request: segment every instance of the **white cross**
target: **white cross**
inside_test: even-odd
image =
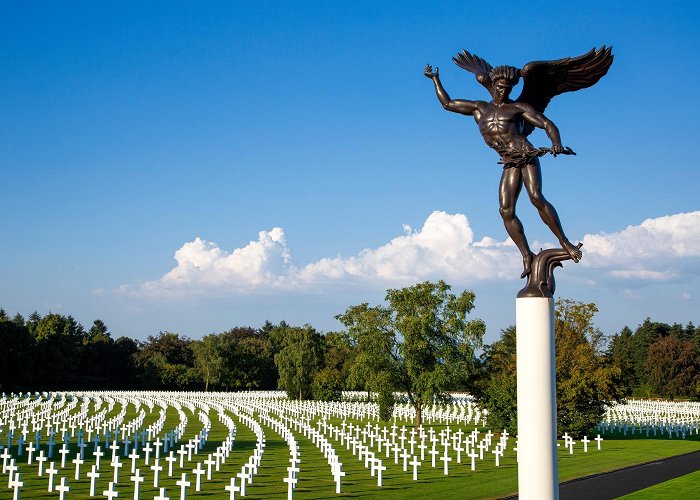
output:
[[[120,463],[118,457],[111,464],[111,465],[114,469],[114,473],[113,482],[118,484],[118,480],[119,470],[123,465],[124,464]]]
[[[71,462],[76,465],[75,466],[75,479],[78,480],[80,479],[80,465],[84,463],[84,462],[80,457],[79,452],[77,455],[76,453],[76,458]]]
[[[582,442],[584,446],[584,452],[586,453],[588,452],[587,447],[588,449],[588,443],[591,441],[586,437],[588,436],[583,436],[585,437],[581,440],[581,444]]]
[[[139,500],[140,486],[140,482],[144,482],[145,478],[144,477],[140,475],[140,470],[137,468],[135,471],[135,475],[130,477],[130,481],[134,482],[134,500]]]
[[[149,466],[150,454],[152,450],[153,452],[153,449],[150,444],[150,442],[148,442],[142,449],[145,453],[145,464]]]
[[[54,462],[51,462],[49,466],[46,471],[49,476],[48,491],[52,492],[54,488],[54,477],[58,472],[58,471],[54,466]]]
[[[43,475],[43,470],[44,462],[48,460],[44,455],[44,451],[42,450],[41,450],[38,457],[37,456],[36,460],[38,463],[38,475],[41,476]]]
[[[185,449],[185,445],[181,445],[180,449],[176,452],[180,455],[179,463],[179,467],[182,468],[184,467],[184,457],[188,454],[186,450]]]
[[[199,492],[200,490],[201,492],[201,476],[206,473],[206,471],[202,469],[202,464],[201,462],[197,462],[197,467],[191,471],[195,474],[196,474],[196,481],[195,485],[196,487],[195,491]]]
[[[495,455],[495,461],[496,467],[500,467],[500,457],[504,454],[500,445],[497,445],[495,449],[492,453],[496,454]]]
[[[215,453],[212,455],[214,456],[216,461],[215,466],[216,471],[219,472],[220,470],[220,464],[224,456],[224,455],[218,448]]]
[[[403,460],[403,471],[406,472],[408,471],[408,458],[412,456],[411,455],[406,449],[403,449],[401,454],[400,455]]]
[[[438,452],[434,446],[431,451],[429,453],[431,456],[432,461],[431,464],[432,467],[436,467],[436,456],[439,455],[439,450]]]
[[[108,490],[103,490],[102,494],[111,500],[111,499],[119,496],[119,492],[114,490],[115,486],[117,483],[116,481],[114,482],[110,482],[109,485]]]
[[[386,470],[387,468],[388,467],[382,465],[382,461],[381,460],[377,460],[373,465],[373,466],[377,472],[377,484],[379,487],[383,486],[382,481],[382,472]]]
[[[236,485],[236,479],[235,477],[231,477],[230,482],[230,484],[224,487],[225,490],[230,492],[229,500],[235,500],[235,493],[240,492],[241,488],[237,486]]]
[[[601,448],[601,444],[603,440],[603,438],[598,434],[596,438],[593,439],[596,441],[597,441],[597,449],[600,450]]]
[[[241,496],[245,496],[246,487],[247,481],[246,483],[246,478],[248,475],[246,472],[242,471],[242,472],[237,474],[237,476],[241,481],[240,490]]]
[[[66,485],[66,479],[65,477],[61,477],[60,485],[55,487],[55,491],[59,491],[59,499],[61,500],[65,500],[66,494],[66,493],[70,491],[70,487]]]
[[[18,469],[18,466],[15,465],[15,461],[16,460],[12,459],[6,469],[9,471],[8,480],[8,488],[11,488],[10,484],[12,481],[14,477],[15,473]]]
[[[174,456],[174,452],[172,451],[171,450],[169,456],[165,459],[168,463],[168,476],[172,478],[173,472],[173,465],[176,460],[177,460]]]
[[[20,496],[18,491],[24,486],[24,482],[21,479],[21,473],[17,473],[14,478],[10,480],[8,487],[13,489],[13,500],[19,500]],[[63,497],[60,499],[63,500]]]
[[[118,451],[120,447],[118,445],[116,440],[114,440],[112,445],[108,448],[112,450],[112,456],[111,460],[114,461],[116,458],[117,451]]]
[[[6,473],[6,470],[8,459],[10,459],[12,455],[8,452],[8,448],[5,448],[0,456],[3,460],[2,469],[2,474]]]
[[[65,468],[66,456],[69,452],[69,451],[65,442],[62,446],[61,450],[59,450],[59,455],[60,453],[62,457],[61,460],[61,468]]]
[[[30,442],[26,449],[28,453],[28,459],[27,463],[32,465],[33,458],[33,454],[36,449],[33,444],[34,443]]]
[[[418,480],[418,468],[421,464],[417,457],[413,457],[412,461],[409,463],[413,468],[413,481]]]
[[[156,454],[156,458],[160,458],[160,450],[163,444],[160,440],[159,436],[154,443]]]
[[[177,481],[176,480],[176,485],[180,486],[181,490],[180,491],[180,500],[186,500],[186,490],[191,484],[192,483],[186,480],[187,475],[186,473],[182,473],[181,479]]]
[[[475,451],[471,450],[470,450],[469,454],[468,454],[471,459],[471,470],[474,471],[476,470],[475,465],[475,460],[478,456],[478,455]]]
[[[96,480],[100,477],[100,473],[96,471],[98,470],[96,465],[92,465],[92,467],[91,471],[87,473],[87,475],[90,479],[90,496],[96,496]]]
[[[207,467],[207,480],[211,481],[212,477],[212,465],[216,464],[215,463],[215,462],[216,461],[212,460],[212,456],[210,453],[205,461],[204,459],[204,463]]]
[[[334,467],[332,471],[332,475],[333,475],[336,482],[336,494],[341,494],[341,478],[347,474],[341,470],[342,464],[337,462]]]
[[[159,474],[163,469],[163,467],[159,465],[159,460],[160,459],[156,458],[153,465],[150,467],[154,474],[154,479],[153,486],[158,489],[159,478]]]
[[[97,446],[95,451],[92,453],[94,457],[95,455],[97,469],[99,469],[100,460],[103,455],[104,457],[104,452],[101,451],[101,447]]]
[[[165,495],[166,491],[166,488],[162,487],[160,489],[159,495],[156,496],[155,495],[154,500],[171,500]]]
[[[129,454],[128,458],[130,458],[132,462],[131,465],[131,473],[134,473],[136,469],[136,460],[141,457],[136,453],[136,447],[134,447],[134,448],[131,453],[132,454]]]
[[[453,459],[447,455],[446,450],[447,452],[447,447],[445,447],[445,454],[441,459],[444,463],[444,475],[449,475],[449,462]]]

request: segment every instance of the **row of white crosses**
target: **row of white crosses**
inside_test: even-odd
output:
[[[698,435],[700,431],[700,402],[683,402],[638,400],[630,399],[624,404],[613,404],[606,409],[606,414],[598,428],[600,432],[607,433],[640,434],[650,437],[660,435],[670,439],[675,438],[685,439],[687,435]]]
[[[585,435],[580,441],[583,447],[584,453],[588,453],[588,447],[589,443],[596,442],[598,451],[602,450],[602,443],[604,439],[598,434],[592,441]],[[564,447],[569,449],[569,453],[573,455],[574,453],[574,447],[576,443],[575,439],[568,435],[568,433],[564,433],[562,436]],[[558,442],[557,447],[561,446]]]
[[[143,450],[146,456],[145,461],[149,461],[149,455],[152,450],[150,441],[146,442],[146,434],[150,436],[154,428],[161,427],[164,419],[163,411],[155,426],[149,426],[150,432],[143,431],[140,435],[137,430],[131,441],[132,432],[142,424],[146,413],[141,411],[136,418],[121,428],[124,447],[123,452],[125,456],[129,450],[129,445],[133,446],[128,457],[131,461],[131,472],[136,475],[130,479],[136,483],[135,496],[138,496],[138,484],[144,480],[136,466],[136,461],[139,457],[137,450],[140,444],[144,446]],[[112,460],[109,465],[114,468],[114,480],[105,495],[115,495],[114,485],[118,482],[119,469],[123,466],[119,459],[120,447],[115,439],[110,447],[112,452]],[[205,437],[211,425],[206,412],[200,411],[198,415],[204,426],[203,431],[188,443],[190,458],[192,450],[202,446],[206,438]],[[105,455],[98,444],[100,440],[95,439],[95,464],[87,475],[91,482],[91,495],[95,496],[95,479],[99,477],[100,458]],[[49,476],[49,491],[55,490],[61,492],[61,496],[71,489],[65,485],[65,478],[61,478],[61,485],[55,485],[54,476],[59,472],[52,461],[46,472]],[[80,450],[72,462],[75,466],[75,479],[80,480],[80,466],[85,463],[83,459],[86,445],[82,440],[83,428],[78,430],[79,438],[79,446]],[[12,470],[16,468],[14,460],[8,465],[6,461],[9,457],[7,449],[5,449],[5,465],[3,473],[9,468],[11,472],[10,481],[18,494],[19,488],[24,484],[19,480],[20,474],[12,474]],[[159,469],[158,462],[161,443],[160,439],[156,440],[154,472],[154,480],[157,486]],[[46,459],[42,450],[36,460],[38,464],[38,473],[41,477],[44,473],[43,466]],[[66,467],[66,455],[69,453],[65,442],[60,451],[62,459],[61,468]],[[28,464],[32,464],[33,458],[34,446],[31,442],[27,448],[28,454]],[[199,492],[201,481],[201,463],[193,472],[197,474],[197,489]],[[227,437],[227,447],[230,451],[232,444],[232,436]],[[181,479],[184,489],[187,485],[185,476]],[[181,414],[181,425],[184,429],[186,422],[186,416],[184,422]],[[235,436],[235,425],[231,420],[229,428],[233,427]],[[194,404],[188,407],[194,412]],[[138,409],[138,401],[132,400],[136,404]],[[125,410],[119,413],[123,417]],[[165,439],[166,447],[169,439]],[[99,401],[96,405],[96,410],[99,406]],[[149,408],[153,408],[152,403]]]
[[[265,435],[259,420],[282,436],[290,450],[290,466],[283,480],[287,484],[288,498],[292,498],[299,476],[301,459],[293,432],[301,434],[315,445],[327,460],[336,485],[336,493],[341,493],[341,478],[345,475],[332,442],[338,442],[352,452],[377,479],[378,486],[382,486],[386,460],[392,460],[418,481],[418,469],[427,458],[432,467],[441,467],[445,475],[464,459],[474,471],[477,463],[492,455],[497,467],[509,445],[507,432],[496,439],[492,432],[452,430],[449,426],[456,421],[483,425],[486,414],[473,400],[466,396],[447,406],[432,406],[424,410],[424,416],[449,427],[437,433],[432,426],[409,430],[398,422],[414,420],[413,409],[407,405],[397,405],[392,426],[380,428],[376,422],[379,410],[376,403],[291,401],[281,398],[279,393],[238,393],[118,392],[50,395],[42,400],[19,398],[14,402],[0,400],[0,444],[3,440],[3,425],[17,432],[28,463],[37,462],[39,475],[49,475],[49,490],[60,492],[68,487],[65,477],[57,477],[57,473],[68,467],[68,438],[77,438],[78,448],[70,474],[76,481],[89,477],[91,494],[97,495],[97,478],[111,478],[108,490],[102,491],[105,496],[117,496],[120,470],[130,471],[136,499],[143,479],[140,467],[150,467],[155,488],[160,488],[159,479],[165,475],[178,477],[181,497],[193,486],[199,492],[205,475],[209,481],[229,456],[235,437],[234,415],[255,433],[257,440],[256,448],[236,476],[226,486],[226,493],[232,500],[238,492],[243,497],[258,471],[265,446]],[[216,410],[219,419],[231,432],[213,454],[198,457],[211,428],[210,409]],[[54,433],[62,445],[59,450],[61,468],[56,468],[57,462],[49,462],[44,450],[54,439]],[[25,444],[31,430],[48,428],[49,442]],[[177,411],[179,423],[173,430],[163,433],[168,407]],[[197,416],[202,429],[188,440],[183,435],[190,419]],[[89,472],[82,471],[86,454],[94,456],[94,464]],[[9,477],[18,493],[21,475],[18,470]],[[136,417],[126,422],[127,405],[134,405]],[[565,445],[573,452],[573,440],[565,436]],[[343,425],[330,424],[329,419],[342,418]],[[144,428],[146,417],[154,422]],[[585,452],[590,440],[582,440]]]

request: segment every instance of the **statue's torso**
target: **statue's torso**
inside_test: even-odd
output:
[[[514,103],[504,103],[499,106],[491,102],[480,101],[478,105],[478,110],[473,114],[480,132],[488,146],[496,150],[502,155],[507,152],[516,152],[532,151],[534,148],[522,134],[523,118],[522,119],[523,110]]]

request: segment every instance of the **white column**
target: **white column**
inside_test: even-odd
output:
[[[554,298],[525,297],[516,299],[517,359],[518,468],[518,492],[520,500],[558,500],[559,495],[556,444],[556,404],[554,330]]]

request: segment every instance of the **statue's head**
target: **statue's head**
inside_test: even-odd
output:
[[[489,75],[491,82],[492,96],[497,103],[503,102],[508,99],[513,87],[517,84],[520,78],[520,70],[513,66],[497,66],[491,70]]]

